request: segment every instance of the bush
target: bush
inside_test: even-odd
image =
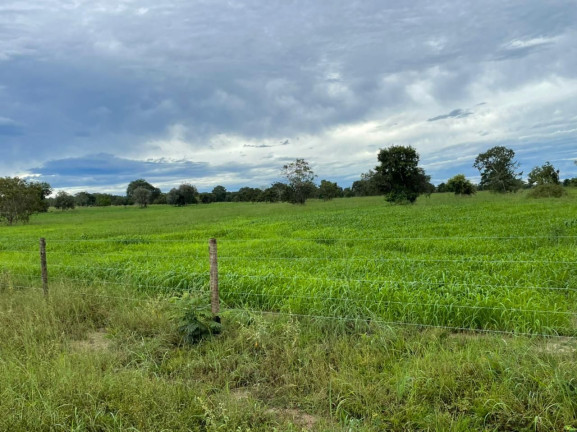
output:
[[[406,191],[400,190],[393,190],[385,195],[385,200],[390,203],[403,205],[404,204],[411,204],[415,202],[418,196],[417,192]]]
[[[567,191],[559,184],[542,184],[535,187],[528,193],[528,197],[533,198],[559,198],[565,195],[567,195]]]
[[[175,304],[176,312],[173,317],[178,323],[178,330],[184,341],[190,344],[195,344],[204,338],[221,332],[221,324],[215,321],[212,315],[210,305],[209,299],[205,298],[207,296],[194,296],[189,293],[185,293],[178,297],[174,297],[170,300]]]

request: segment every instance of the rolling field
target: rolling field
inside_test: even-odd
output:
[[[47,237],[50,279],[87,283],[116,283],[151,292],[202,291],[208,286],[207,240],[212,236],[218,239],[221,298],[226,307],[328,317],[373,319],[377,321],[531,333],[570,335],[576,334],[577,298],[577,208],[574,196],[560,200],[529,200],[521,194],[503,197],[481,193],[472,199],[443,194],[421,199],[416,206],[386,206],[381,198],[343,199],[330,202],[312,201],[304,207],[281,204],[218,204],[185,208],[153,207],[148,209],[126,208],[82,209],[67,213],[54,212],[36,217],[31,225],[0,230],[1,272],[18,286],[39,285],[38,237]]]
[[[499,196],[482,193],[470,199],[440,193],[411,206],[387,206],[381,197],[314,201],[306,205],[225,203],[183,208],[91,208],[37,215],[28,226],[0,227],[0,430],[133,431],[171,430],[232,431],[532,430],[577,430],[577,320],[577,190],[564,199],[529,200],[522,194]],[[183,346],[177,334],[173,306],[166,298],[181,292],[207,292],[209,279],[208,238],[218,238],[223,333],[193,346]],[[46,237],[50,290],[48,302],[42,297],[38,250],[38,238]]]

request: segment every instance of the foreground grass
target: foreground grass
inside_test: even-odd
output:
[[[577,428],[576,341],[567,339],[527,338],[377,326],[360,322],[323,321],[231,313],[224,316],[225,332],[194,346],[182,346],[174,328],[169,301],[160,297],[135,296],[134,292],[98,287],[54,286],[48,303],[37,290],[12,289],[3,284],[0,293],[0,430],[20,431],[33,430],[101,431],[112,430],[284,431],[481,430],[550,431]],[[90,287],[91,297],[79,294]]]

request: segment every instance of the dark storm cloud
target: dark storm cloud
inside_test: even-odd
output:
[[[144,178],[154,184],[159,183],[171,183],[175,185],[189,178],[209,176],[214,178],[214,186],[218,183],[219,176],[230,174],[248,177],[252,176],[267,166],[263,164],[247,167],[237,164],[224,164],[220,166],[214,166],[206,162],[195,162],[184,160],[177,161],[160,159],[152,161],[143,161],[120,158],[110,154],[102,153],[78,158],[68,158],[48,161],[41,166],[29,170],[40,180],[47,181],[55,188],[84,186],[88,187],[112,185],[118,190],[117,184],[125,187],[129,182],[138,178]]]
[[[577,6],[573,1],[548,2],[512,0],[412,2],[369,0],[362,2],[259,1],[215,1],[163,0],[70,2],[66,0],[5,0],[0,7],[0,140],[1,169],[26,169],[36,164],[44,174],[66,179],[96,177],[110,181],[116,176],[144,177],[165,169],[165,176],[178,176],[190,167],[174,162],[157,165],[137,161],[147,142],[163,141],[172,125],[182,125],[181,141],[188,143],[191,151],[209,148],[214,135],[232,135],[240,140],[239,147],[279,151],[295,147],[296,154],[311,147],[282,137],[318,136],[333,129],[404,113],[423,119],[459,106],[473,106],[480,100],[491,100],[485,93],[507,92],[550,80],[574,79],[577,68],[576,30]],[[460,109],[428,119],[434,125],[448,124],[439,120],[471,116],[471,111]],[[209,173],[214,160],[193,169],[200,174]],[[494,136],[483,126],[478,126],[477,136]],[[99,152],[116,155],[100,159],[89,155]],[[77,170],[66,165],[71,159],[79,162]],[[255,155],[251,166],[261,166]],[[252,159],[248,149],[242,160]],[[555,120],[568,125],[570,119]]]
[[[110,154],[100,153],[102,154],[90,155],[79,158],[70,158],[48,161],[40,167],[32,168],[32,172],[45,176],[57,175],[74,177],[82,175],[95,176],[101,175],[108,176],[125,176],[132,177],[140,173],[150,176],[183,176],[197,173],[207,170],[208,164],[204,163],[198,163],[187,161],[140,161],[116,157]]]

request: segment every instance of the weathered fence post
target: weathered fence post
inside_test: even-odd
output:
[[[211,238],[209,241],[210,269],[210,278],[211,300],[211,309],[214,321],[218,323],[221,323],[220,314],[219,290],[218,281],[218,271],[217,248],[217,242],[215,238]]]
[[[45,238],[40,238],[40,259],[42,278],[42,283],[43,293],[46,298],[48,295],[48,276],[46,256],[46,242]]]

